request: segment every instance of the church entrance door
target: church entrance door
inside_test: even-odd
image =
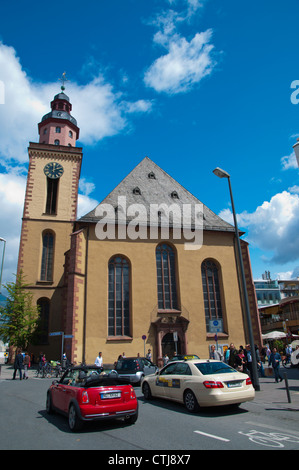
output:
[[[162,342],[162,353],[163,357],[166,353],[170,359],[176,354],[174,353],[181,354],[181,341],[179,337],[178,336],[178,340],[175,344],[175,342],[173,338],[173,333],[168,333],[163,337]]]

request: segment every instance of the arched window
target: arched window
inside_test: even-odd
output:
[[[159,244],[156,249],[156,258],[157,276],[158,298],[158,309],[167,309],[174,310],[178,309],[176,278],[175,253],[172,247],[166,244]]]
[[[44,232],[42,240],[42,252],[41,275],[41,281],[53,281],[53,270],[54,248],[54,236],[52,232]]]
[[[57,138],[54,142],[55,145],[60,145],[60,142]]]
[[[108,266],[109,275],[108,310],[108,336],[130,336],[130,264],[124,257],[116,256],[110,260]]]
[[[58,126],[56,128],[56,133],[61,133],[61,128],[62,127]]]
[[[223,332],[223,315],[222,310],[220,290],[219,275],[217,266],[212,260],[207,260],[202,263],[202,277],[204,300],[204,304],[206,324],[206,328],[209,333]]]
[[[49,299],[45,298],[41,298],[37,300],[37,305],[39,309],[39,316],[37,330],[38,328],[37,337],[37,343],[41,345],[42,344],[47,344],[48,342],[49,328],[49,319],[50,307],[50,303]]]

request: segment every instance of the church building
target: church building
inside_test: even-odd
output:
[[[39,143],[29,143],[29,164],[23,216],[18,265],[18,271],[22,270],[34,300],[40,309],[40,330],[38,345],[32,346],[30,351],[37,356],[42,350],[48,359],[59,359],[63,351],[73,363],[93,363],[100,350],[106,363],[112,364],[122,352],[127,356],[144,356],[150,348],[153,361],[161,366],[164,353],[171,357],[176,353],[196,354],[202,358],[208,357],[210,347],[216,340],[219,349],[225,350],[232,342],[237,347],[249,342],[244,310],[242,289],[239,279],[239,270],[234,227],[221,219],[149,158],[142,159],[96,208],[81,218],[77,219],[78,188],[83,154],[81,148],[75,146],[79,136],[77,122],[71,114],[72,106],[63,86],[51,103],[51,111],[38,123]],[[256,343],[261,345],[261,333],[247,242],[241,241],[254,337]]]

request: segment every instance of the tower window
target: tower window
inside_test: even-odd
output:
[[[60,145],[60,142],[57,138],[54,142],[55,145]]]
[[[72,138],[73,136],[73,132],[71,131],[69,131],[69,137]]]
[[[58,187],[59,180],[55,179],[47,178],[47,191],[46,210],[46,214],[56,214],[57,199]]]
[[[54,247],[54,235],[50,232],[44,232],[42,240],[42,253],[41,276],[41,281],[53,281],[53,269]]]
[[[43,132],[44,135],[48,134],[47,133],[47,128],[45,128]]]
[[[56,128],[56,133],[61,133],[61,128],[62,127],[58,126]]]

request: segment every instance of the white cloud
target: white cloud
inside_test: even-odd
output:
[[[267,252],[271,253],[271,262],[281,264],[295,261],[299,259],[299,194],[291,194],[287,190],[272,197],[270,201],[266,201],[252,213],[245,212],[238,214],[237,218],[239,228],[248,228],[248,242]],[[224,219],[231,223],[232,221],[232,215],[230,209],[224,209],[219,215]]]
[[[24,198],[26,183],[26,177],[17,174],[13,171],[9,173],[0,173],[0,189],[1,211],[0,237],[5,239],[6,243],[3,274],[2,282],[14,281],[14,274],[16,273],[17,265],[17,258],[19,249],[21,222],[23,210]],[[0,258],[2,262],[3,249],[1,244],[0,249],[1,251]]]
[[[214,66],[214,62],[211,56],[211,52],[214,46],[210,42],[212,34],[211,29],[201,33],[197,33],[189,43],[185,38],[175,34],[169,39],[167,45],[168,53],[158,58],[149,68],[146,72],[144,78],[146,85],[153,88],[158,92],[164,92],[173,94],[187,91],[195,84],[200,82],[203,78],[211,73]],[[164,32],[156,36],[156,42],[165,43],[166,39]]]
[[[79,218],[88,213],[96,207],[99,203],[97,200],[93,199],[86,195],[82,194],[78,194],[78,205],[77,218]]]
[[[292,152],[290,155],[282,157],[281,160],[282,168],[283,170],[294,169],[298,169],[298,165],[296,157],[295,152]]]
[[[154,35],[153,40],[155,44],[163,47],[167,52],[156,59],[145,72],[144,77],[145,84],[159,92],[174,94],[188,91],[191,87],[200,82],[203,78],[211,73],[215,64],[214,60],[211,53],[214,47],[210,42],[213,30],[209,29],[203,32],[198,32],[190,39],[183,37],[178,31],[179,27],[188,21],[189,27],[192,19],[199,8],[202,8],[204,2],[197,0],[169,0],[172,6],[179,6],[178,11],[171,9],[159,13],[152,23],[158,30]]]

